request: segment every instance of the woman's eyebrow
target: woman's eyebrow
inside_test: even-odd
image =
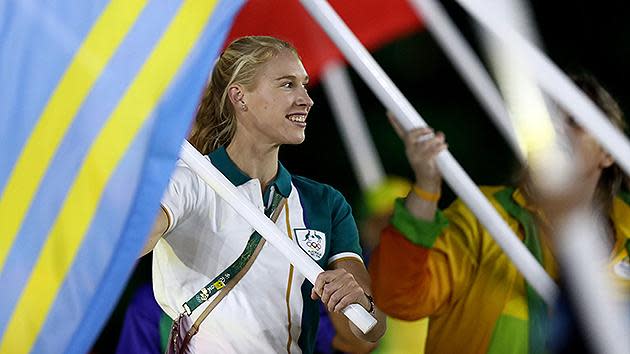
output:
[[[279,77],[274,80],[278,81],[286,79],[293,80],[297,80],[297,76],[293,75],[286,75]],[[309,76],[305,76],[304,81],[307,82],[309,81]]]
[[[283,80],[285,79],[294,80],[296,79],[296,76],[292,75],[286,75],[279,77],[274,80],[278,81]]]

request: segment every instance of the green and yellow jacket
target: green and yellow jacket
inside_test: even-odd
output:
[[[460,199],[443,212],[438,211],[432,223],[416,219],[408,212],[402,199],[397,201],[391,224],[382,232],[380,243],[372,255],[370,266],[375,301],[380,308],[390,316],[406,320],[415,320],[429,316],[429,329],[425,353],[543,353],[547,326],[547,310],[545,304],[526,283],[522,276],[475,216]],[[517,188],[500,187],[482,187],[482,191],[507,223],[552,277],[556,278],[558,272],[549,246],[534,222],[534,211]],[[614,200],[611,218],[614,224],[615,242],[610,258],[610,271],[620,285],[630,291],[630,263],[628,259],[630,232],[630,195],[624,193]]]

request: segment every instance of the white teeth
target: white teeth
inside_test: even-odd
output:
[[[304,123],[306,119],[306,115],[291,115],[287,116],[288,119],[294,122],[299,122]]]

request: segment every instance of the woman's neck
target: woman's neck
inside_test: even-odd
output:
[[[256,143],[246,137],[235,135],[226,150],[231,160],[236,164],[238,168],[252,178],[258,179],[261,182],[261,186],[263,191],[271,181],[276,176],[278,168],[278,157],[279,145],[273,145]]]
[[[552,191],[546,191],[537,187],[529,174],[525,174],[521,180],[520,186],[525,198],[538,207],[543,207],[546,205],[537,205],[538,203],[551,202],[564,202],[563,206],[576,206],[577,203],[585,206],[589,205],[595,208],[596,198],[596,193],[601,172],[597,171],[598,172],[580,176],[563,187],[567,189],[560,191],[555,191],[556,194],[550,194]]]

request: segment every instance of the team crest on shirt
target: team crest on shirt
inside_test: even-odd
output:
[[[616,264],[614,266],[614,273],[624,279],[629,280],[630,280],[630,258],[627,256],[620,261]]]
[[[306,229],[294,229],[294,233],[297,241],[300,247],[312,258],[317,261],[321,259],[324,255],[326,246],[326,238],[325,233],[316,230]]]

